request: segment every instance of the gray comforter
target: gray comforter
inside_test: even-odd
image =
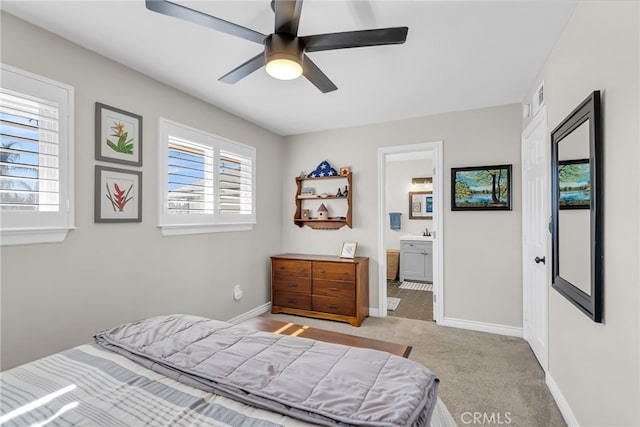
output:
[[[100,332],[95,337],[97,343],[108,349],[124,355],[148,368],[200,389],[210,390],[245,403],[321,425],[403,426],[428,426],[437,397],[438,378],[425,367],[410,360],[379,351],[327,343],[301,338],[255,331],[241,326],[194,316],[180,315],[154,317]]]

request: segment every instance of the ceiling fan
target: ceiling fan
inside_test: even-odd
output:
[[[298,30],[303,0],[271,0],[271,6],[275,14],[275,26],[274,33],[267,35],[184,6],[164,0],[145,0],[147,9],[207,27],[260,44],[264,44],[264,52],[255,56],[218,79],[231,85],[264,66],[271,76],[283,80],[291,80],[303,75],[323,93],[334,91],[338,88],[311,60],[305,53],[319,51],[405,43],[408,27],[398,27],[342,32],[298,37]]]

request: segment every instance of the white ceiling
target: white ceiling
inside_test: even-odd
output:
[[[261,45],[147,10],[143,0],[115,1],[3,1],[0,6],[3,10],[279,134],[288,135],[388,121],[433,114],[521,102],[575,7],[575,0],[446,1],[304,0],[299,33],[303,35],[397,26],[409,26],[406,44],[308,53],[310,57],[339,88],[324,95],[303,77],[293,81],[279,81],[268,76],[263,68],[234,85],[218,82],[218,78],[263,50]],[[184,5],[267,34],[273,32],[274,19],[269,0],[217,1],[175,1]]]

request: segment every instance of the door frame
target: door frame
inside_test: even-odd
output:
[[[433,241],[433,286],[434,302],[433,306],[434,320],[437,324],[441,323],[444,317],[444,284],[443,277],[444,265],[443,261],[444,257],[443,234],[444,201],[443,141],[432,142],[384,147],[378,148],[378,279],[378,317],[387,317],[387,284],[385,241],[385,228],[387,223],[386,200],[386,155],[416,152],[417,151],[430,151],[432,155],[433,175],[433,229],[435,233]]]
[[[522,187],[523,210],[522,225],[522,272],[523,276],[522,284],[523,300],[522,321],[523,327],[522,329],[523,337],[529,344],[534,337],[530,336],[530,332],[527,326],[527,321],[526,317],[530,304],[528,299],[527,282],[525,279],[525,266],[527,262],[531,263],[531,259],[525,259],[527,254],[525,246],[525,236],[526,228],[524,212],[524,202],[526,195],[526,187],[524,166],[525,162],[524,157],[526,153],[525,146],[526,141],[535,133],[539,126],[544,126],[545,141],[549,134],[547,112],[546,107],[542,106],[521,134],[521,155],[522,175],[521,179]],[[543,299],[544,325],[543,338],[544,354],[540,355],[542,360],[534,353],[544,371],[548,372],[549,334],[549,288],[551,279],[550,268],[545,264],[546,275],[544,284],[545,294]],[[545,160],[547,165],[545,169],[545,193],[550,201],[550,187],[549,183],[550,175],[549,169],[550,161],[550,144],[545,142]],[[545,232],[545,253],[550,254],[550,242],[549,233]],[[546,210],[543,214],[545,218],[550,218],[550,210],[549,203],[547,203]]]

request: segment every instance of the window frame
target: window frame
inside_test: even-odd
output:
[[[164,236],[239,231],[251,231],[256,223],[256,149],[186,125],[161,117],[158,122],[158,226]],[[175,138],[210,147],[214,151],[213,158],[213,196],[214,204],[213,213],[209,214],[181,213],[168,213],[168,164],[169,138],[170,134]],[[251,160],[251,204],[252,208],[250,214],[221,214],[219,205],[220,189],[219,164],[221,151],[226,151]]]
[[[59,208],[58,212],[1,212],[2,220],[0,224],[0,246],[60,242],[64,241],[69,231],[75,228],[74,179],[74,87],[0,62],[0,72],[2,76],[2,87],[15,92],[51,101],[55,101],[58,105],[59,111],[58,123],[59,127],[59,185],[60,191]]]

